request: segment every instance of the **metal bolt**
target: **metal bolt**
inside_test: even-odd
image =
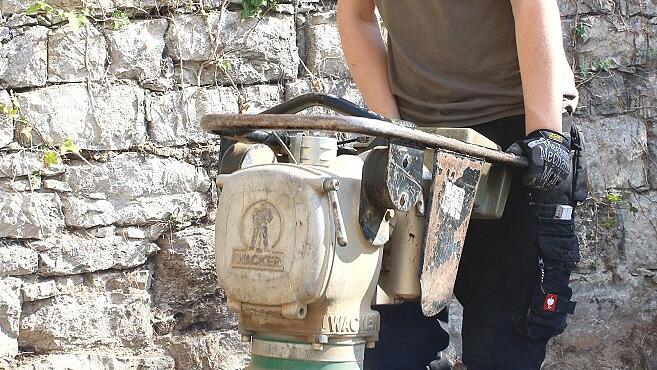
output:
[[[334,178],[329,178],[325,180],[324,179],[323,186],[324,190],[328,192],[329,191],[335,191],[339,190],[340,186],[340,181]]]
[[[402,193],[400,199],[399,198],[399,203],[401,207],[404,207],[408,199],[408,194],[406,193]]]
[[[251,342],[251,336],[249,335],[242,334],[240,337],[240,341],[243,342]]]
[[[417,203],[416,205],[417,209],[420,214],[424,214],[425,208],[424,209],[424,204],[423,200],[420,199]]]
[[[324,334],[321,334],[316,337],[317,342],[324,344],[328,343],[328,336]]]
[[[402,162],[402,165],[404,169],[408,169],[409,166],[412,161],[412,157],[408,155],[405,155]]]

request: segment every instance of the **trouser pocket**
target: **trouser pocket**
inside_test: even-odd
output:
[[[571,301],[572,293],[569,283],[571,273],[580,259],[578,240],[575,231],[573,220],[554,219],[555,205],[538,205],[538,228],[537,241],[539,252],[537,263],[537,275],[526,314],[518,318],[515,326],[518,331],[534,340],[546,340],[563,332],[566,327],[566,319],[568,314],[573,314],[575,309],[575,302]]]

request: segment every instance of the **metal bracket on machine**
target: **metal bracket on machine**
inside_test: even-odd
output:
[[[484,162],[464,155],[438,149],[435,154],[435,163],[433,171],[433,180],[430,190],[426,222],[424,245],[424,256],[420,280],[421,288],[421,304],[424,315],[433,316],[437,314],[448,304],[451,299],[457,272],[476,192]]]
[[[424,209],[424,202],[421,184],[423,164],[423,150],[407,146],[391,141],[387,147],[375,147],[366,158],[363,169],[361,188],[359,215],[360,224],[364,234],[368,241],[375,245],[382,245],[387,241],[389,234],[387,223],[389,209],[407,212],[416,206],[421,213]]]

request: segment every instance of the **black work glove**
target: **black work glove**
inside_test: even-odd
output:
[[[529,163],[526,174],[523,179],[525,184],[532,188],[544,191],[553,190],[559,187],[568,177],[571,171],[572,163],[570,148],[570,140],[559,133],[549,130],[542,129],[531,132],[526,138],[511,145],[506,151],[513,154],[526,157]]]

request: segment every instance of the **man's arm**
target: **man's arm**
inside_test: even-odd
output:
[[[526,120],[526,134],[539,129],[547,129],[562,132],[562,102],[565,84],[564,76],[573,75],[564,56],[560,17],[558,6],[556,0],[511,0],[515,22],[516,39],[523,90]]]
[[[373,0],[338,0],[338,25],[344,54],[351,73],[369,109],[379,114],[392,119],[399,118],[396,102],[391,92],[388,76],[386,50],[380,32],[379,26],[374,11],[375,5]]]

